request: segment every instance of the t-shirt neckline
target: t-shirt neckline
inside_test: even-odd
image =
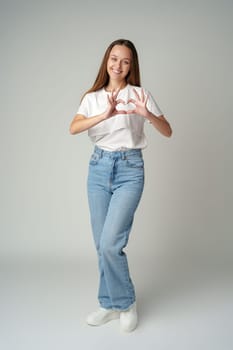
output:
[[[105,93],[109,94],[113,93],[111,91],[107,91],[105,87],[102,88]],[[126,86],[121,89],[120,89],[119,93],[125,90],[129,85],[127,82]]]

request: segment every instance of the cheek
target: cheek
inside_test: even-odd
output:
[[[111,66],[109,62],[107,64],[107,72],[109,72]]]
[[[125,68],[125,72],[128,74],[130,70],[130,66],[126,66]]]
[[[107,68],[109,68],[111,64],[110,60],[108,60],[107,63]]]

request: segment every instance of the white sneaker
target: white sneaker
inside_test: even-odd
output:
[[[98,310],[92,313],[87,317],[86,321],[88,325],[97,326],[103,325],[104,324],[112,320],[116,319],[120,317],[120,312],[110,309],[105,309],[101,307]]]
[[[137,314],[136,303],[134,303],[129,309],[120,313],[120,322],[121,330],[126,332],[130,332],[134,330],[137,326],[138,320]]]

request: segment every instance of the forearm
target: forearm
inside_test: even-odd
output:
[[[170,125],[163,115],[161,116],[156,116],[150,112],[148,112],[146,116],[145,116],[148,121],[162,134],[167,137],[170,137],[172,134],[172,130]]]
[[[76,115],[71,123],[70,128],[70,133],[74,135],[75,134],[80,133],[87,130],[96,125],[102,121],[106,119],[106,117],[104,113],[96,116],[90,117],[88,117],[88,118],[81,115]]]

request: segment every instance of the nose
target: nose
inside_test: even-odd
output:
[[[116,67],[119,68],[121,67],[121,61],[117,61],[116,63]]]

